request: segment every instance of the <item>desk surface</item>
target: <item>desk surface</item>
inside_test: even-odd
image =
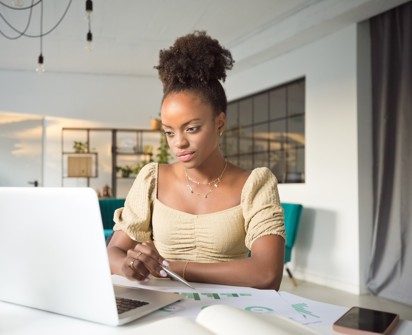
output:
[[[138,334],[139,327],[143,330],[150,324],[158,319],[155,314],[147,316],[123,326],[119,327],[112,327],[68,317],[4,302],[0,302],[0,334],[40,334],[44,335],[51,334],[97,334],[101,335],[110,334]],[[412,334],[412,322],[408,321],[402,320],[394,333],[395,335]],[[334,334],[331,323],[328,321],[318,326],[312,327],[324,334]],[[193,330],[187,329],[177,328],[164,330],[169,334],[193,334]],[[210,289],[219,290],[223,286],[213,285],[206,285],[205,290]],[[341,313],[344,307],[333,305],[328,305],[336,307],[336,313]],[[120,284],[126,283],[120,278],[114,277],[114,282]],[[166,282],[162,282],[156,289],[165,290],[162,285]],[[288,299],[300,297],[284,294]],[[177,287],[172,288],[174,291]]]

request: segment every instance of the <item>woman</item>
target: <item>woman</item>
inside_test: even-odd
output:
[[[188,281],[243,286],[268,289],[279,289],[283,272],[284,242],[285,234],[282,209],[280,205],[275,176],[266,168],[257,168],[252,171],[246,171],[226,161],[219,147],[219,140],[225,128],[227,99],[221,83],[226,77],[226,71],[232,68],[234,62],[230,52],[204,32],[197,32],[178,38],[170,49],[161,51],[158,69],[164,92],[160,113],[163,128],[170,148],[177,157],[177,162],[170,164],[149,163],[139,173],[126,199],[125,207],[116,211],[114,233],[108,247],[112,273],[136,280],[146,280],[150,275],[167,277],[160,264],[167,266]]]

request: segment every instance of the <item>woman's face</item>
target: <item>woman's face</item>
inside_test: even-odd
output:
[[[224,113],[220,113],[219,116],[215,116],[211,105],[206,103],[197,94],[190,92],[170,93],[164,100],[161,109],[161,114],[162,126],[167,138],[169,146],[179,160],[185,164],[187,168],[200,166],[212,155],[219,152],[219,141],[220,133],[224,130],[225,118]]]

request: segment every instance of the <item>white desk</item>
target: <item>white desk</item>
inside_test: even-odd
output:
[[[150,315],[121,327],[112,327],[72,318],[8,303],[0,302],[0,334],[14,335],[17,334],[27,335],[36,334],[43,335],[54,334],[68,334],[72,335],[91,334],[97,334],[101,335],[110,334],[137,334],[141,335],[147,325],[156,320],[156,314]],[[399,335],[407,335],[412,334],[412,322],[402,320],[394,334]],[[193,331],[189,329],[176,328],[172,329],[169,328],[164,331],[165,334],[187,334],[193,335]],[[319,331],[325,334],[334,334],[331,323],[325,323],[315,328]],[[206,285],[206,287],[219,289],[223,286],[213,285]],[[340,313],[344,308],[336,305],[336,313]],[[122,284],[122,279],[114,277],[114,282]]]

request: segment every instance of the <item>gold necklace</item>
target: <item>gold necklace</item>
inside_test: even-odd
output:
[[[187,169],[184,170],[187,181],[187,186],[192,194],[194,194],[198,196],[201,196],[206,199],[211,192],[216,188],[218,187],[221,181],[225,171],[227,167],[227,161],[225,161],[225,165],[220,175],[215,179],[209,182],[203,183],[200,182],[195,180],[188,175],[187,170]],[[203,185],[207,185],[209,186],[209,190],[204,194],[199,193],[195,192],[191,185],[190,186],[190,182],[191,182],[197,185],[195,186]]]

